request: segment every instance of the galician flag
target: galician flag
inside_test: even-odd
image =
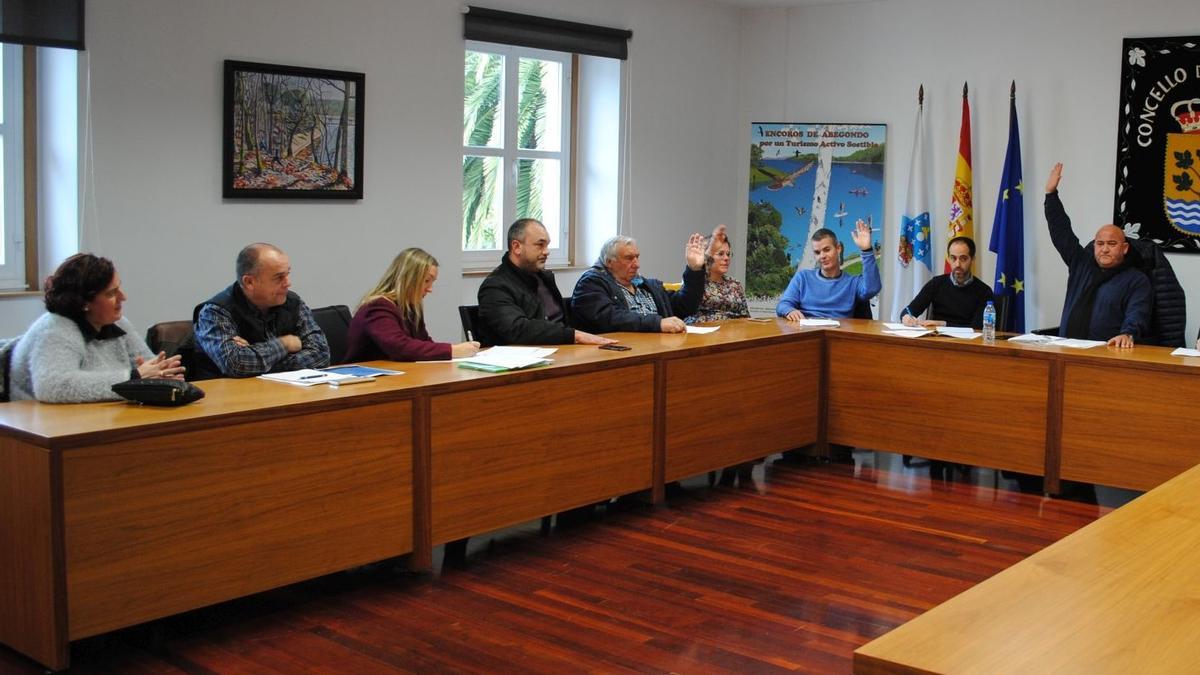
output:
[[[947,241],[958,236],[965,236],[974,239],[973,216],[970,110],[967,97],[968,89],[964,82],[962,104],[962,120],[960,130],[960,139],[951,204]],[[944,273],[950,273],[949,261],[944,262]],[[972,273],[977,271],[978,263],[976,258],[972,266]]]
[[[1010,132],[990,241],[989,250],[997,255],[995,279],[993,291],[998,301],[1004,295],[1009,296],[1009,307],[1006,325],[996,327],[1001,330],[1025,333],[1023,242],[1023,192],[1021,158],[1017,115],[1015,105],[1015,80],[1010,91]]]
[[[928,191],[928,180],[929,175],[923,114],[923,84],[919,89],[915,131],[904,211],[900,219],[899,239],[893,284],[892,313],[895,320],[899,321],[903,311],[932,275],[931,254],[932,249]]]

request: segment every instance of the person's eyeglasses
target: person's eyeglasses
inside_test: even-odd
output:
[[[712,255],[713,258],[732,258],[732,253],[728,251],[723,252],[717,252]]]

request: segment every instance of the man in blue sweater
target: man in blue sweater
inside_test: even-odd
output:
[[[817,269],[798,269],[777,304],[776,314],[793,322],[808,318],[846,318],[852,316],[854,305],[857,300],[869,300],[881,290],[881,281],[871,241],[871,229],[863,220],[858,220],[851,237],[861,252],[862,274],[858,276],[844,274],[841,265],[843,247],[834,232],[826,228],[819,229],[810,237],[817,264]]]
[[[1094,239],[1092,252],[1082,245],[1073,230],[1057,191],[1062,172],[1062,163],[1057,163],[1052,169],[1045,188],[1045,213],[1052,242],[1068,268],[1067,290],[1058,335],[1065,337],[1106,341],[1113,347],[1130,348],[1148,330],[1151,307],[1152,289],[1148,278],[1141,270],[1129,265],[1126,256],[1130,248],[1122,229],[1110,224],[1101,226]]]

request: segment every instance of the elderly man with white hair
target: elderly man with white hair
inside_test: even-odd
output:
[[[685,249],[686,268],[683,273],[683,286],[677,291],[667,291],[660,280],[640,276],[640,253],[635,239],[625,236],[616,236],[604,243],[598,261],[583,274],[577,283],[571,300],[573,316],[579,328],[594,333],[621,331],[681,333],[686,330],[683,318],[696,312],[704,290],[705,239],[696,232],[690,236]]]

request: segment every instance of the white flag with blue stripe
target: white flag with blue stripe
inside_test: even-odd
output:
[[[923,90],[922,86],[916,120],[913,150],[904,211],[900,219],[897,248],[894,259],[893,292],[891,310],[894,319],[899,320],[906,307],[932,276],[932,241],[931,237],[928,186],[929,171],[925,141],[923,113]]]

